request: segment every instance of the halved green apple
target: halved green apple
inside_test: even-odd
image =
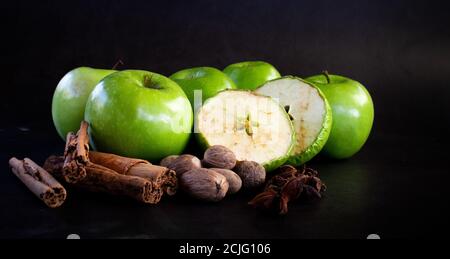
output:
[[[292,124],[286,111],[271,98],[266,96],[260,95],[244,90],[226,90],[219,93],[215,96],[206,100],[202,107],[197,112],[194,124],[196,134],[201,145],[206,148],[212,145],[222,145],[227,147],[235,153],[237,160],[244,160],[255,161],[264,166],[267,171],[270,171],[285,163],[295,142],[295,132]]]
[[[290,76],[287,76],[282,78],[269,81],[254,91],[263,95],[269,96],[278,101],[280,105],[284,108],[291,118],[296,134],[296,143],[293,148],[287,163],[297,166],[305,163],[317,155],[326,143],[331,130],[332,120],[331,108],[322,92],[314,85],[299,78]]]

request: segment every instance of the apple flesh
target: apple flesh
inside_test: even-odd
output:
[[[253,90],[260,86],[266,82],[280,77],[280,74],[275,67],[270,64],[266,62],[260,61],[247,61],[229,65],[223,70],[235,83],[238,89],[242,89]]]
[[[169,155],[180,154],[184,149],[189,139],[193,121],[193,113],[189,101],[181,88],[174,82],[168,78],[155,73],[139,70],[126,70],[112,74],[101,81],[92,92],[86,104],[85,119],[90,124],[89,131],[93,147],[98,150],[130,157],[136,157],[156,162]]]
[[[205,100],[214,96],[219,92],[223,90],[230,89],[235,89],[236,87],[233,81],[225,74],[221,71],[215,68],[209,67],[198,67],[181,70],[177,72],[170,76],[170,78],[177,83],[183,90],[187,96],[194,110],[201,106],[201,105]],[[198,103],[194,103],[196,102],[194,94],[201,93],[201,99],[197,100]]]
[[[288,112],[296,133],[296,142],[292,150],[287,163],[296,166],[303,164],[311,159],[319,153],[327,141],[331,129],[332,121],[332,116],[331,109],[325,97],[317,87],[299,78],[288,76],[273,80],[268,82],[256,90],[256,93],[272,97]]]
[[[370,95],[366,88],[360,83],[351,79],[342,76],[322,74],[310,77],[306,79],[319,87],[325,95],[331,106],[333,117],[333,123],[329,139],[322,152],[326,156],[337,159],[342,159],[351,157],[361,149],[370,134],[374,118],[374,106]]]
[[[196,117],[196,131],[201,146],[205,148],[214,145],[221,145],[226,147],[233,151],[238,160],[246,160],[258,162],[264,166],[268,172],[282,165],[287,159],[291,149],[295,141],[295,133],[291,122],[287,113],[272,98],[241,90],[229,90],[218,93],[215,97],[209,98],[199,110]]]
[[[80,124],[84,117],[85,108],[87,100],[90,94],[99,81],[112,73],[117,72],[114,70],[97,69],[88,67],[79,67],[67,73],[59,82],[55,90],[52,101],[52,117],[56,129],[61,138],[65,139],[68,132],[76,132],[78,129]]]

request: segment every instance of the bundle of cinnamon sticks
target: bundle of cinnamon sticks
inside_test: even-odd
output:
[[[27,158],[22,161],[11,157],[10,164],[15,175],[21,179],[29,189],[50,207],[58,207],[64,203],[66,196],[66,190],[56,179],[71,185],[92,191],[128,196],[144,203],[156,204],[160,201],[163,194],[174,195],[177,189],[177,180],[175,172],[165,167],[154,165],[145,160],[124,157],[106,153],[89,151],[88,123],[83,121],[77,134],[71,133],[67,134],[64,156],[51,156],[45,161],[43,169]]]

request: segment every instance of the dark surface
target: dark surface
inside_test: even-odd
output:
[[[397,1],[390,3],[375,1],[320,1],[313,3],[294,1],[246,1],[242,3],[210,1],[151,3],[140,1],[87,1],[63,3],[49,1],[31,3],[16,0],[2,6],[1,20],[3,39],[0,43],[3,51],[0,61],[2,80],[0,136],[0,238],[64,238],[72,232],[87,238],[141,237],[164,238],[363,238],[373,232],[385,237],[416,237],[429,238],[445,236],[449,232],[448,143],[450,100],[450,37],[446,2],[428,1]],[[206,65],[222,68],[228,64],[243,60],[265,60],[271,62],[284,74],[308,76],[326,69],[361,81],[371,93],[375,104],[375,122],[372,134],[362,151],[351,159],[343,161],[328,161],[317,159],[309,165],[319,170],[328,187],[325,198],[317,202],[291,205],[288,216],[280,217],[269,216],[246,206],[252,195],[242,193],[216,204],[204,204],[181,197],[166,198],[157,206],[142,205],[127,199],[70,190],[67,202],[59,209],[49,210],[23,186],[8,169],[7,161],[10,156],[27,156],[41,163],[48,155],[62,152],[63,142],[57,135],[51,120],[50,106],[52,93],[59,80],[67,71],[78,66],[111,67],[119,57],[125,62],[124,68],[141,68],[168,75],[184,67]]]

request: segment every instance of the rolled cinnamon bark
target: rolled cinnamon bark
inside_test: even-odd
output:
[[[154,165],[145,160],[125,157],[107,153],[97,152],[92,151],[88,153],[90,161],[96,164],[106,167],[115,171],[120,174],[134,176],[142,177],[150,180],[153,184],[154,189],[160,188],[169,195],[174,195],[177,189],[178,183],[175,171],[169,169],[165,167]]]
[[[85,167],[86,171],[86,176],[72,185],[92,191],[99,192],[103,192],[116,195],[124,195],[145,203],[155,204],[159,202],[163,193],[160,188],[154,188],[152,182],[147,179],[140,177],[120,174],[113,170],[89,161]],[[48,172],[58,178],[63,176],[64,157],[51,156],[45,162],[44,167]]]
[[[71,183],[75,183],[86,177],[86,171],[85,167],[89,161],[88,152],[89,154],[89,139],[87,131],[88,127],[88,122],[82,121],[79,129],[76,135],[71,132],[68,133],[66,139],[66,144],[64,153],[65,159],[63,169],[63,176],[66,182]]]
[[[65,188],[46,171],[31,160],[27,158],[20,160],[14,157],[9,160],[12,171],[28,188],[32,192],[40,199],[50,208],[55,208],[61,206],[64,202],[66,198],[67,194]]]

